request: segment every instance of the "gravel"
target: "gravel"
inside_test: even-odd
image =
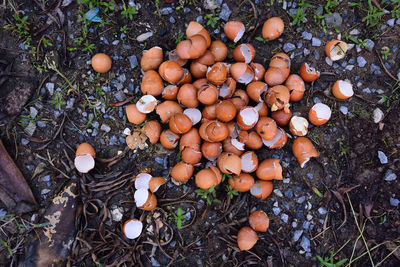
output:
[[[393,181],[397,179],[397,175],[394,173],[393,172],[393,171],[389,169],[389,170],[386,171],[384,178],[385,181]]]
[[[357,63],[359,67],[363,68],[366,64],[367,62],[364,57],[360,56],[358,56],[357,59]]]
[[[296,49],[296,46],[294,44],[290,43],[285,43],[283,47],[284,52],[287,53]]]
[[[390,197],[390,205],[396,207],[400,204],[400,200],[392,197]]]
[[[390,18],[387,22],[387,23],[390,27],[394,27],[395,21],[395,20],[393,17],[391,20]]]
[[[345,115],[348,114],[348,108],[345,106],[340,106],[340,109],[341,113]]]
[[[358,29],[355,29],[351,30],[349,34],[352,35],[359,35],[360,34],[360,30]]]
[[[30,136],[32,136],[34,133],[36,129],[36,124],[31,121],[30,121],[28,125],[24,128],[24,130],[26,133],[27,134]]]
[[[111,131],[111,127],[110,126],[106,124],[102,124],[100,128],[100,130],[107,132],[110,132]]]
[[[303,235],[302,239],[301,240],[300,246],[307,252],[311,251],[310,248],[310,242],[309,238]]]
[[[377,65],[373,63],[371,65],[370,71],[372,74],[379,75],[381,74],[381,70],[380,66]]]
[[[287,191],[284,192],[286,193],[284,193],[287,198],[291,199],[293,196],[293,191],[290,187]]]
[[[281,220],[285,223],[287,223],[289,218],[290,217],[286,214],[284,212],[281,216]]]
[[[365,43],[365,49],[366,49],[371,52],[372,52],[375,45],[374,41],[370,40],[372,39],[367,39]]]
[[[380,151],[378,151],[378,157],[380,161],[381,164],[386,164],[388,163],[388,159],[384,152]]]
[[[117,101],[121,102],[125,100],[126,98],[124,92],[120,91],[119,91],[115,93],[114,92],[114,96]]]
[[[129,55],[128,60],[129,60],[131,69],[133,69],[137,67],[138,65],[138,61],[136,56],[134,55],[130,56]]]
[[[293,242],[297,242],[300,238],[303,233],[303,230],[296,230],[293,235],[293,239],[292,237]]]
[[[160,14],[163,15],[167,15],[173,13],[174,9],[170,7],[164,7],[166,8],[162,8],[160,11]]]
[[[320,39],[313,37],[312,40],[312,46],[318,47],[321,46],[322,42]]]
[[[302,34],[303,39],[307,40],[311,40],[312,38],[312,34],[306,31],[303,31]]]
[[[280,214],[279,213],[281,212],[281,209],[278,207],[274,207],[272,208],[273,212],[276,216]]]
[[[318,211],[321,215],[325,215],[327,212],[327,211],[324,207],[320,207],[318,210]]]
[[[227,21],[228,21],[232,13],[232,12],[229,7],[225,2],[222,6],[221,10],[219,14],[219,16],[222,20]]]
[[[170,23],[174,23],[173,24],[176,22],[175,18],[171,16],[169,19]]]
[[[327,58],[326,56],[325,61],[329,66],[332,66],[333,65],[333,61],[328,57]]]
[[[47,91],[48,89],[49,94],[52,95],[54,94],[54,83],[47,83],[45,84]]]
[[[136,40],[139,42],[143,42],[147,40],[149,38],[153,36],[153,32],[147,32],[142,34],[141,34],[138,36],[137,36]]]
[[[333,27],[335,24],[338,28],[339,27],[342,25],[343,20],[340,14],[336,12],[332,14],[326,14],[324,15],[325,21],[327,27]]]

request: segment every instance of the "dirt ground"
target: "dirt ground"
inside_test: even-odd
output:
[[[376,266],[400,266],[400,156],[400,89],[400,3],[396,1],[229,1],[163,1],[39,0],[31,1],[5,0],[0,6],[0,132],[1,140],[28,183],[38,204],[34,207],[8,206],[3,203],[0,210],[0,266],[36,266],[37,251],[31,247],[48,225],[50,206],[66,186],[77,183],[75,198],[67,208],[73,210],[62,220],[68,227],[56,229],[54,235],[70,242],[59,265],[80,266]],[[142,95],[139,87],[142,75],[139,63],[143,50],[159,45],[166,52],[175,48],[177,42],[183,39],[186,27],[191,20],[199,21],[209,32],[213,40],[222,39],[231,49],[236,46],[223,35],[223,26],[227,19],[243,21],[247,30],[242,41],[252,43],[257,51],[254,61],[267,66],[272,55],[280,51],[286,52],[292,59],[291,73],[298,73],[302,62],[309,62],[323,73],[317,81],[307,84],[304,98],[291,106],[292,113],[306,116],[313,103],[323,102],[332,108],[332,118],[323,126],[310,126],[308,136],[321,154],[301,169],[292,152],[292,137],[284,148],[271,150],[264,147],[256,152],[259,158],[279,158],[284,172],[284,181],[274,181],[274,193],[265,200],[256,199],[247,192],[230,197],[227,193],[225,184],[217,187],[215,196],[210,196],[211,204],[197,194],[193,179],[179,187],[170,180],[170,171],[179,160],[178,152],[147,141],[143,149],[130,150],[126,147],[124,129],[135,127],[126,120],[124,108],[128,103],[135,103]],[[167,178],[168,182],[156,194],[159,201],[157,209],[149,213],[136,208],[133,197],[135,175],[145,171]],[[247,217],[255,208],[265,211],[271,220],[267,233],[259,233],[259,242],[249,251],[239,251],[236,241],[237,230],[248,225]],[[76,146],[83,141],[92,144],[96,151],[96,167],[88,174],[79,174],[73,166]],[[271,16],[279,16],[285,21],[285,31],[279,39],[271,41],[260,40],[262,23]],[[344,59],[334,62],[327,60],[324,50],[325,43],[333,39],[342,39],[351,45]],[[337,79],[350,79],[355,93],[351,99],[342,101],[333,97],[329,90]],[[97,52],[107,53],[113,60],[111,70],[105,74],[96,74],[91,67],[90,59]],[[142,236],[134,240],[127,239],[120,229],[128,218],[139,218],[144,224]],[[100,23],[85,19],[85,13],[97,6]],[[151,36],[138,42],[138,35],[152,32]],[[149,119],[158,119],[157,114],[150,114]],[[184,216],[178,219],[178,209]],[[178,230],[178,220],[183,224]],[[231,52],[228,61],[233,62]]]

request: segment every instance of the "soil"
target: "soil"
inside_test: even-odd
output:
[[[159,45],[165,52],[173,49],[190,21],[200,18],[213,39],[221,39],[224,21],[220,18],[214,27],[207,24],[207,14],[220,14],[221,6],[218,1],[136,1],[137,13],[130,19],[123,16],[123,1],[116,1],[113,12],[101,6],[99,14],[102,24],[81,19],[92,3],[100,5],[101,1],[29,1],[9,0],[0,6],[0,24],[8,27],[0,32],[0,136],[5,146],[26,179],[39,205],[32,211],[20,215],[2,206],[0,260],[2,266],[22,266],[27,255],[28,237],[36,235],[44,221],[43,215],[53,199],[71,179],[77,179],[79,191],[75,220],[75,236],[66,262],[74,266],[315,266],[322,265],[317,257],[328,258],[334,253],[334,263],[346,258],[354,266],[370,266],[382,262],[382,266],[400,266],[400,214],[398,200],[400,196],[399,177],[391,181],[386,177],[400,175],[400,123],[399,88],[400,54],[398,45],[400,40],[400,25],[386,23],[397,13],[391,13],[397,4],[383,6],[391,12],[381,16],[376,26],[369,28],[364,19],[370,6],[349,7],[349,1],[341,1],[338,6],[328,9],[341,15],[343,22],[335,28],[321,26],[321,20],[314,15],[327,4],[310,0],[305,13],[306,21],[294,26],[289,5],[285,10],[279,1],[223,1],[232,12],[230,19],[242,21],[246,26],[245,41],[254,45],[257,53],[254,61],[266,65],[273,54],[284,50],[287,43],[293,44],[291,73],[297,73],[303,62],[309,62],[323,73],[313,84],[307,83],[304,98],[290,107],[293,113],[306,117],[311,105],[322,101],[332,108],[332,117],[326,125],[310,128],[308,136],[321,154],[301,169],[291,151],[292,137],[282,149],[271,150],[264,147],[257,151],[258,159],[279,158],[284,171],[284,181],[274,181],[274,193],[265,200],[256,199],[248,193],[240,193],[232,198],[227,193],[225,184],[218,187],[210,205],[197,194],[193,179],[179,187],[170,180],[170,170],[179,161],[178,150],[172,151],[148,141],[143,149],[126,149],[124,130],[134,128],[126,119],[124,108],[128,103],[135,103],[142,95],[139,88],[142,74],[139,66],[132,68],[129,58],[134,55],[140,61],[142,50]],[[147,212],[136,208],[133,197],[135,175],[145,171],[167,178],[168,182],[156,193],[159,203],[155,211]],[[258,243],[249,251],[239,251],[236,242],[237,231],[248,224],[247,217],[255,209],[263,210],[269,215],[270,227],[266,233],[259,233]],[[348,36],[353,29],[361,30],[355,40],[371,39],[375,44],[371,52],[359,44],[350,49],[343,60],[330,64],[325,60],[324,44],[333,39]],[[96,151],[96,168],[88,174],[79,174],[72,165],[76,147],[81,141],[91,143]],[[255,39],[261,32],[262,23],[271,16],[281,16],[287,28],[279,40],[264,42]],[[356,94],[349,100],[339,101],[329,93],[333,83],[339,79],[350,79]],[[90,57],[97,52],[104,52],[113,58],[112,69],[106,74],[96,74],[90,66]],[[125,238],[120,228],[128,218],[140,218],[144,225],[142,236],[134,240]],[[20,17],[27,16],[27,34],[20,33],[14,13],[20,9]],[[377,108],[383,111],[384,117],[378,124],[373,121],[373,112]],[[178,229],[174,215],[180,208],[183,212],[182,228]],[[313,46],[313,41],[302,38],[305,31],[323,43]],[[143,42],[136,41],[137,36],[150,31],[154,34]],[[386,154],[388,163],[383,164],[378,156],[378,150]],[[54,59],[60,75],[45,63]],[[361,68],[357,59],[360,55],[368,62]],[[216,10],[205,9],[206,3],[216,3]],[[92,51],[85,50],[85,42],[94,45]],[[381,53],[387,46],[391,54],[385,57]],[[35,129],[31,135],[27,129],[30,123]],[[53,44],[45,47],[43,37]],[[124,215],[119,219],[112,216],[118,212]],[[229,48],[235,44],[227,41]],[[22,222],[31,227],[21,227]],[[155,113],[150,118],[158,119]]]

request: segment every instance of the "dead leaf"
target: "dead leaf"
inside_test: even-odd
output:
[[[340,226],[339,225],[338,229],[340,228],[346,223],[347,219],[347,212],[345,204],[343,199],[340,193],[336,191],[331,190],[333,191],[332,192],[342,205],[344,214],[344,220]]]

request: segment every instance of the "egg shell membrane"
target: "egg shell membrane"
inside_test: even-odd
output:
[[[149,184],[149,188],[152,193],[156,193],[154,192],[158,191],[159,187],[166,183],[166,179],[162,177],[152,177],[150,180]]]
[[[256,172],[257,177],[262,180],[266,181],[273,180],[282,180],[282,167],[280,164],[278,159],[266,159],[260,163]]]
[[[316,103],[312,108],[315,112],[318,119],[321,120],[329,120],[331,116],[331,109],[326,104],[320,103]]]
[[[143,225],[141,221],[135,219],[131,219],[127,221],[126,221],[123,226],[123,232],[128,239],[134,239],[140,236],[141,232],[142,234]]]
[[[136,202],[137,207],[141,207],[147,202],[150,197],[150,193],[147,188],[139,188],[141,189],[137,189],[134,194],[135,204]]]
[[[309,125],[307,119],[303,118],[304,117],[293,116],[290,121],[289,126],[291,133],[297,136],[303,136],[307,135],[308,131],[308,127]]]
[[[91,154],[85,154],[87,155],[83,155],[77,156],[75,157],[74,164],[77,170],[82,173],[87,173],[94,168],[95,164],[95,161]]]
[[[351,82],[340,80],[338,82],[337,80],[338,86],[338,88],[340,92],[343,96],[348,97],[348,98],[353,96],[354,93]]]
[[[149,211],[150,211],[154,210],[157,206],[157,200],[156,196],[152,193],[149,193],[149,198],[144,205],[143,205],[137,208],[144,210]]]
[[[328,56],[332,61],[336,61],[341,59],[344,58],[345,55],[347,51],[348,47],[347,43],[340,41],[332,41],[327,44],[328,52]]]
[[[251,107],[246,107],[248,108],[243,108],[239,113],[240,118],[239,120],[241,123],[242,121],[244,125],[251,128],[255,126],[259,119],[259,115],[257,110],[255,108]]]
[[[167,145],[172,147],[174,148],[178,145],[179,135],[174,133],[170,130],[169,129],[164,131],[163,131],[160,136],[160,140],[162,141],[163,140],[162,137],[164,134],[167,144],[163,144],[163,142],[161,142],[163,146]],[[167,147],[165,147],[168,149],[171,149]]]
[[[257,210],[259,211],[255,211],[249,215],[249,223],[252,228],[256,231],[262,232],[266,232],[269,226],[269,219],[265,212],[263,211],[261,211]]]
[[[258,159],[255,153],[251,151],[248,151],[241,155],[241,163],[242,171],[248,173],[254,172],[257,169],[258,165]]]
[[[236,61],[239,61],[244,62],[247,64],[248,64],[253,60],[255,53],[254,47],[250,47],[252,46],[249,44],[242,44],[235,48],[234,52],[234,57]]]
[[[152,177],[150,174],[146,173],[141,173],[137,175],[135,181],[135,188],[138,189],[148,189],[149,187],[149,183]]]
[[[238,156],[241,156],[243,154],[244,150],[240,150],[232,144],[232,139],[231,137],[227,137],[224,141],[223,139],[223,151],[225,152],[232,153]]]
[[[244,227],[240,229],[238,233],[237,240],[238,246],[241,251],[245,250],[249,250],[256,244],[258,240],[258,236],[256,232],[252,229],[249,227]]]
[[[150,113],[154,110],[157,105],[157,100],[154,96],[150,95],[143,95],[136,104],[138,111],[146,114]]]
[[[189,109],[185,109],[183,113],[184,114],[189,117],[189,118],[192,122],[192,125],[195,125],[201,121],[202,117],[201,111],[199,109],[195,108],[187,108]]]
[[[180,58],[178,54],[177,53],[176,49],[169,51],[168,56],[169,61],[173,61],[177,62],[180,66],[184,66],[187,62],[187,59],[184,59]]]

